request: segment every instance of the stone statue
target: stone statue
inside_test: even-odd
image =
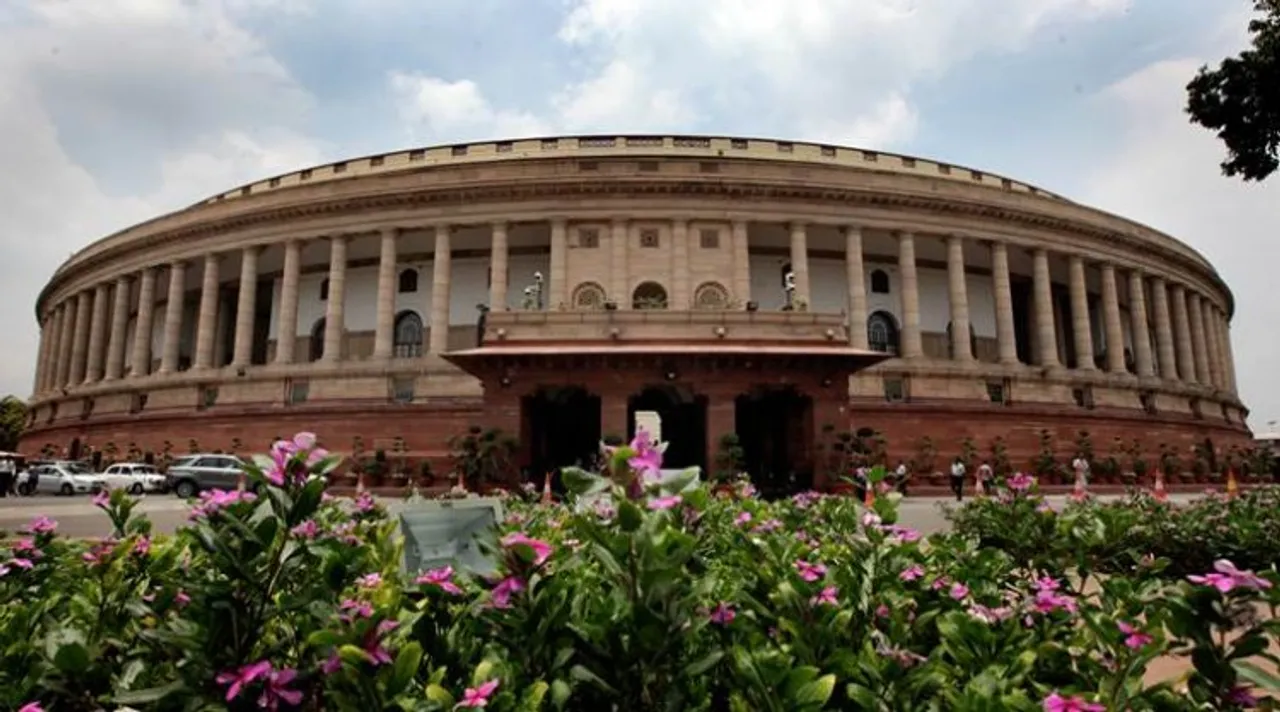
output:
[[[794,308],[794,294],[796,289],[795,276],[794,271],[788,270],[784,275],[783,283],[785,308],[789,310]]]

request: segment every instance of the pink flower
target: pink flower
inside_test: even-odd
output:
[[[735,619],[736,614],[731,605],[721,601],[709,614],[709,619],[714,623],[727,626]]]
[[[45,712],[44,708],[40,704],[36,702],[32,702],[26,704],[19,708],[19,712]]]
[[[743,511],[736,516],[733,523],[738,526],[742,526],[748,523],[752,520],[752,514],[749,512]]]
[[[1032,488],[1035,483],[1035,479],[1029,475],[1019,472],[1009,478],[1006,482],[1009,489],[1015,492],[1024,492]]]
[[[1214,566],[1215,572],[1202,575],[1192,575],[1187,577],[1190,582],[1213,587],[1223,593],[1227,593],[1235,588],[1256,589],[1267,589],[1272,586],[1271,582],[1258,576],[1252,572],[1238,569],[1230,561],[1223,559],[1215,562]]]
[[[919,531],[911,528],[895,524],[882,527],[882,531],[888,534],[891,543],[911,543],[921,539],[921,535]]]
[[[370,493],[366,491],[359,494],[355,501],[356,510],[362,513],[368,513],[372,511],[377,507],[376,502]]]
[[[357,579],[357,586],[364,588],[375,588],[383,583],[381,574],[377,572],[372,572]]]
[[[1060,594],[1053,590],[1041,589],[1035,595],[1033,605],[1036,611],[1042,614],[1047,614],[1059,610],[1063,610],[1070,613],[1075,613],[1078,609],[1077,602],[1071,596]]]
[[[14,542],[11,547],[12,551],[16,553],[25,553],[36,554],[38,551],[37,547],[33,539],[29,538],[23,538]]]
[[[291,529],[291,534],[302,539],[310,540],[316,538],[319,534],[319,526],[315,520],[309,519]]]
[[[243,666],[238,670],[219,673],[216,678],[217,683],[229,686],[225,698],[228,703],[237,698],[244,687],[248,686],[270,674],[272,667],[269,661],[265,660]]]
[[[1124,643],[1127,647],[1133,650],[1137,650],[1154,641],[1152,636],[1123,621],[1117,621],[1117,625],[1120,631],[1126,635]]]
[[[1227,701],[1246,709],[1251,709],[1256,707],[1259,701],[1250,688],[1242,686],[1236,686],[1227,694]]]
[[[371,604],[367,602],[354,599],[346,599],[340,605],[339,609],[347,614],[343,617],[349,621],[355,618],[370,618],[373,614],[373,609]]]
[[[104,509],[108,509],[110,505],[110,495],[107,490],[104,489],[99,491],[92,497],[91,502],[94,506]]]
[[[891,612],[887,605],[882,603],[883,604],[879,604],[875,612],[876,616],[880,618],[891,618]]]
[[[827,567],[821,563],[815,564],[802,560],[796,560],[793,565],[802,580],[809,582],[813,582],[817,581],[825,576],[827,572]]]
[[[923,567],[919,565],[911,565],[899,574],[899,578],[905,582],[909,582],[917,580],[921,578],[925,575],[925,571]]]
[[[957,601],[962,600],[969,595],[970,589],[962,583],[956,582],[950,588],[949,593],[950,597]]]
[[[303,696],[300,691],[288,689],[288,685],[296,678],[296,671],[290,669],[274,670],[268,675],[262,695],[258,698],[258,705],[260,709],[277,710],[281,701],[291,706],[297,706],[302,700]]]
[[[673,495],[669,496],[659,497],[649,501],[648,508],[656,511],[667,510],[677,506],[681,503],[682,499],[681,495]]]
[[[969,607],[968,612],[972,617],[989,625],[993,625],[1007,619],[1012,616],[1013,612],[1009,607],[1003,607],[991,608],[981,604],[973,604]]]
[[[24,558],[13,558],[8,563],[9,565],[26,570],[32,569],[34,565],[31,560]]]
[[[823,588],[820,593],[811,598],[810,602],[812,606],[816,607],[821,605],[838,606],[838,600],[837,598],[839,589],[834,586],[828,586]]]
[[[151,547],[151,542],[150,538],[146,536],[141,536],[135,543],[133,550],[134,554],[140,557],[145,557],[150,553]]]
[[[393,660],[388,650],[383,646],[382,642],[386,635],[398,627],[399,623],[393,620],[383,620],[374,629],[367,634],[363,650],[366,658],[373,666],[391,664]]]
[[[174,600],[175,604],[183,608],[191,602],[191,597],[182,590],[180,590],[175,593]]]
[[[1064,697],[1055,692],[1044,699],[1043,708],[1045,712],[1106,712],[1104,705],[1087,702],[1083,697]]]
[[[29,523],[25,529],[26,532],[32,534],[46,534],[53,533],[56,529],[58,525],[56,521],[44,516],[38,516]]]
[[[515,576],[509,576],[501,581],[491,592],[491,602],[493,607],[503,609],[511,607],[511,600],[513,595],[522,591],[526,588],[523,580]]]
[[[0,577],[7,576],[12,570],[7,566],[0,564]]]
[[[323,674],[328,675],[336,674],[342,667],[342,660],[338,653],[335,651],[322,663],[320,669]]]
[[[455,571],[451,566],[446,566],[428,571],[417,578],[414,583],[421,585],[433,585],[450,594],[455,595],[463,595],[463,590],[451,581]]]
[[[662,452],[653,445],[651,436],[644,428],[638,428],[630,445],[635,454],[628,461],[628,465],[634,471],[647,478],[655,478],[659,476],[663,458]]]
[[[455,706],[458,708],[481,708],[487,706],[489,699],[499,686],[499,680],[491,680],[482,684],[476,688],[466,688],[464,692],[463,699]]]
[[[504,537],[501,541],[502,545],[510,549],[519,546],[527,547],[534,553],[533,565],[540,565],[546,561],[553,551],[553,547],[546,542],[528,537],[524,532],[515,532]]]
[[[777,519],[769,519],[757,525],[753,530],[753,532],[760,533],[766,533],[778,530],[783,527],[783,523]]]

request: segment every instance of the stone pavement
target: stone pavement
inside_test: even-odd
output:
[[[43,515],[58,520],[60,534],[75,537],[89,537],[104,536],[110,533],[110,524],[105,514],[92,505],[88,497],[65,498],[61,497],[11,498],[0,499],[0,532],[14,533],[36,516]],[[926,534],[944,531],[948,525],[942,508],[956,504],[953,497],[913,497],[903,500],[900,509],[901,524],[915,528]],[[171,495],[146,495],[141,500],[138,510],[150,517],[157,532],[170,533],[186,522],[191,505]],[[399,512],[404,505],[402,498],[384,500],[393,515]],[[1170,496],[1173,502],[1188,502],[1198,495],[1178,494]],[[1063,507],[1067,496],[1049,496],[1048,500],[1057,508]],[[1119,500],[1119,496],[1101,496],[1103,500]]]

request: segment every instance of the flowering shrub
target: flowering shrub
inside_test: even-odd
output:
[[[608,478],[570,469],[563,480],[574,494],[566,505],[508,501],[508,518],[487,542],[499,573],[479,578],[447,567],[404,575],[395,526],[371,497],[343,503],[324,496],[324,475],[334,463],[304,434],[276,446],[247,471],[252,491],[209,494],[194,505],[191,524],[171,537],[154,537],[123,491],[96,500],[114,522],[115,535],[98,543],[61,540],[52,521],[39,518],[0,555],[0,708],[62,712],[130,706],[140,710],[649,710],[1231,710],[1249,707],[1273,679],[1250,663],[1274,637],[1274,624],[1253,614],[1280,601],[1275,575],[1223,561],[1178,581],[1118,572],[1086,592],[1065,544],[1062,558],[1032,563],[958,534],[924,538],[896,523],[896,493],[878,497],[870,508],[850,499],[807,494],[771,504],[752,497],[749,485],[715,496],[687,473],[663,479],[660,452],[641,439],[612,453]],[[1151,661],[1173,651],[1188,651],[1195,665],[1181,689],[1142,680]],[[1036,526],[1073,532],[1084,545],[1111,535],[1083,516]],[[1025,495],[1010,496],[1006,507],[1035,507]]]

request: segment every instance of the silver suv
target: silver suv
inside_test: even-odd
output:
[[[195,454],[180,458],[169,467],[166,476],[166,486],[177,496],[184,499],[196,496],[200,491],[213,489],[224,490],[236,489],[243,474],[243,461],[236,456],[223,454]]]

